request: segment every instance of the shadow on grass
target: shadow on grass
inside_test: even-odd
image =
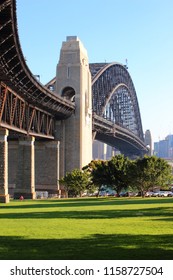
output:
[[[56,210],[58,211],[46,211],[40,210],[42,211],[36,211],[28,212],[23,212],[23,211],[16,213],[0,213],[0,220],[3,219],[111,219],[130,218],[134,218],[147,217],[155,219],[155,218],[163,220],[172,221],[173,221],[173,208],[169,207],[154,207],[156,208],[126,209],[105,209],[88,210],[80,211],[82,210],[68,211],[69,210],[62,211]]]
[[[12,260],[17,259],[24,260],[29,259],[38,260],[36,259],[45,260],[92,260],[100,260],[98,259],[107,260],[128,260],[132,259],[145,260],[173,260],[173,235],[129,235],[125,234],[107,235],[97,234],[99,235],[94,235],[87,238],[79,239],[59,239],[61,240],[53,239],[24,239],[14,236],[11,237],[7,236],[1,237],[0,248],[0,260]]]
[[[50,208],[57,207],[61,208],[74,207],[103,206],[110,205],[133,205],[133,204],[137,205],[148,204],[148,205],[152,204],[173,203],[173,198],[138,198],[120,198],[107,197],[103,198],[88,198],[66,199],[60,199],[54,200],[50,199],[46,200],[28,200],[24,201],[14,200],[12,201],[12,205],[8,204],[0,204],[0,208],[5,209],[5,208],[10,209],[22,209],[43,208]]]

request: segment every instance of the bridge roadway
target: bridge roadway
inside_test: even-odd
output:
[[[54,126],[55,120],[61,120],[69,117],[75,112],[75,103],[65,99],[48,88],[51,84],[44,86],[33,76],[27,65],[21,49],[18,33],[16,11],[16,0],[0,0],[0,16],[1,20],[0,33],[0,126],[22,133],[39,137],[54,138]],[[147,151],[143,140],[142,126],[137,99],[133,84],[126,68],[122,65],[115,63],[110,64],[91,64],[90,68],[92,76],[93,104],[93,132],[95,132],[95,138],[118,148],[126,153],[137,154],[142,154]],[[134,120],[137,125],[135,134],[128,128],[123,126],[123,124],[114,124],[107,116],[102,117],[106,107],[113,97],[118,89],[126,90],[129,94],[134,111],[135,116]]]

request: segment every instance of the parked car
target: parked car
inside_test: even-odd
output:
[[[173,192],[169,191],[160,191],[159,194],[160,197],[172,197],[173,196]]]
[[[151,197],[152,196],[154,192],[149,191],[147,192],[146,192],[145,196],[147,197]]]
[[[171,191],[169,191],[167,195],[169,197],[173,197],[173,192]]]
[[[121,192],[120,195],[120,197],[128,197],[128,192]]]
[[[164,197],[165,195],[165,191],[159,191],[159,197]]]
[[[154,197],[158,197],[159,196],[159,192],[155,192],[157,191],[153,192],[151,196]]]

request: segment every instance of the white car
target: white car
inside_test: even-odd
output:
[[[160,191],[159,194],[160,197],[172,197],[173,196],[173,192],[169,191]]]
[[[169,191],[167,195],[169,197],[173,197],[173,192]]]
[[[165,191],[160,191],[159,193],[159,197],[164,197],[165,195]]]
[[[145,196],[148,197],[154,196],[153,195],[154,192],[149,191],[147,192],[146,192]]]
[[[159,196],[159,192],[152,192],[154,193],[150,196],[154,197],[158,197]]]

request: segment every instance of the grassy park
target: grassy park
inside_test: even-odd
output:
[[[173,259],[173,198],[124,198],[104,197],[102,198],[89,198],[36,200],[32,201],[27,200],[21,201],[15,200],[6,205],[0,203],[0,259],[45,259],[78,260],[91,259],[95,260],[102,259],[123,259],[145,259],[166,260]]]

